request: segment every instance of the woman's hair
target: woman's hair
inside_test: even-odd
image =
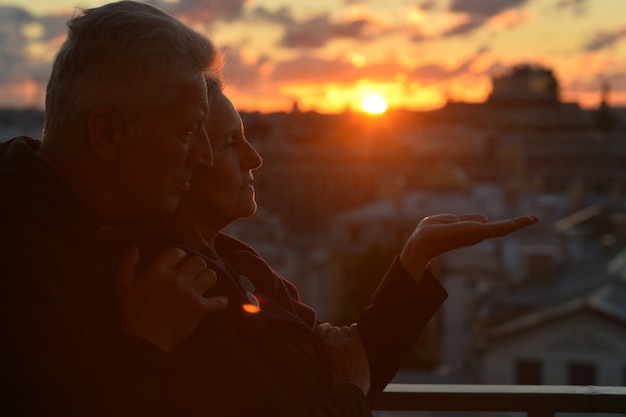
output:
[[[211,69],[216,62],[217,52],[210,40],[163,11],[148,4],[125,0],[82,11],[67,22],[68,36],[58,52],[54,62],[46,93],[46,106],[43,137],[45,147],[72,153],[80,146],[81,138],[86,137],[87,121],[94,108],[106,108],[130,126],[141,124],[147,114],[166,105],[178,95],[181,85],[194,80]]]
[[[216,74],[206,76],[207,90],[207,96],[209,107],[209,116],[212,112],[212,101],[217,95],[223,91],[224,84],[222,78]]]

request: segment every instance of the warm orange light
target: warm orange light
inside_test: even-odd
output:
[[[243,304],[242,307],[244,311],[254,314],[259,312],[260,310],[261,309],[257,306],[252,304]]]
[[[387,103],[384,97],[378,94],[369,94],[362,100],[361,105],[362,110],[367,113],[374,114],[379,114],[384,113],[387,109]]]

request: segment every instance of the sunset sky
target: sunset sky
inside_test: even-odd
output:
[[[540,64],[553,70],[559,81],[563,101],[575,101],[588,108],[598,106],[602,82],[610,84],[609,104],[626,107],[626,0],[167,0],[150,2],[175,15],[191,26],[207,34],[225,54],[225,72],[228,82],[226,91],[239,109],[266,111],[289,110],[297,100],[300,109],[332,113],[359,108],[362,98],[369,93],[378,93],[387,99],[389,108],[422,110],[440,107],[449,99],[460,101],[484,101],[491,88],[490,77],[518,64]],[[0,107],[42,106],[44,88],[54,54],[65,35],[65,22],[76,7],[93,7],[107,2],[97,0],[0,0]]]

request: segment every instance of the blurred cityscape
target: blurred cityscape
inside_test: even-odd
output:
[[[458,214],[481,212],[496,220],[524,214],[539,215],[540,223],[509,236],[444,254],[431,265],[451,296],[416,346],[404,369],[396,376],[397,382],[438,383],[626,385],[626,164],[626,110],[610,106],[610,86],[605,84],[598,109],[582,109],[577,103],[560,101],[558,81],[549,68],[521,64],[492,79],[493,91],[485,103],[449,102],[439,110],[424,112],[393,110],[376,117],[353,112],[332,115],[300,111],[296,102],[291,113],[242,113],[247,136],[264,158],[264,165],[254,174],[259,210],[254,217],[234,223],[228,231],[255,247],[279,273],[296,284],[303,299],[317,309],[320,320],[342,325],[354,321],[411,232],[424,216],[446,212]],[[0,141],[19,134],[40,137],[43,116],[39,110],[0,110]]]

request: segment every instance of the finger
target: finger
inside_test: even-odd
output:
[[[136,275],[136,271],[140,256],[139,251],[136,245],[132,245],[123,255],[119,262],[118,267],[117,288],[124,288],[131,284],[135,279]]]
[[[352,334],[351,327],[347,326],[343,326],[339,328],[338,337],[339,341],[345,341],[350,340]]]
[[[201,294],[203,294],[208,290],[215,286],[217,283],[217,274],[212,270],[206,269],[194,277],[192,281],[194,290]]]
[[[195,279],[198,275],[203,273],[207,270],[207,266],[206,262],[202,257],[198,256],[192,256],[183,262],[175,271],[180,274],[181,278],[186,279]]]
[[[537,223],[538,219],[534,216],[522,216],[513,219],[498,221],[488,224],[489,229],[491,237],[500,237],[504,236],[528,226]]]
[[[328,323],[319,323],[316,327],[316,331],[321,338],[324,339],[326,338],[329,330],[332,326]]]
[[[438,214],[430,216],[425,217],[422,221],[429,223],[455,223],[459,221],[459,217],[457,215],[449,213],[441,213],[443,214]]]
[[[324,338],[327,345],[337,345],[339,341],[339,329],[336,327],[330,327]]]
[[[225,310],[228,306],[228,299],[224,296],[218,296],[214,297],[201,297],[200,301],[203,308],[206,313],[220,311]]]
[[[334,326],[329,323],[325,322],[326,323],[318,323],[317,328],[321,331],[327,332],[329,330],[334,327]]]
[[[349,330],[352,336],[358,335],[358,327],[357,323],[353,323],[349,326]]]
[[[525,227],[529,225],[535,224],[539,222],[539,218],[537,216],[531,215],[525,215],[527,216],[522,216],[514,218],[513,221],[521,227]]]
[[[362,346],[362,342],[363,343],[359,332],[358,325],[355,323],[350,326],[350,328],[353,339],[356,343]]]
[[[352,334],[350,326],[342,326],[338,327],[336,326],[332,326],[326,337],[326,340],[329,345],[337,346],[341,346],[346,344],[346,343],[350,342]]]
[[[540,220],[535,216],[521,216],[509,220],[508,222],[512,231],[520,229],[536,223]]]
[[[159,253],[155,259],[151,264],[149,268],[164,268],[170,271],[174,271],[186,257],[186,253],[183,249],[175,247],[171,247],[166,249]]]

